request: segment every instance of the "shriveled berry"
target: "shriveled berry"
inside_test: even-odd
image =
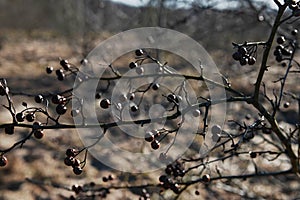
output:
[[[156,140],[155,140],[151,142],[151,145],[152,149],[157,150],[160,146],[160,142]]]
[[[42,95],[37,95],[37,97],[36,95],[34,99],[36,103],[42,103],[44,98],[43,97]]]
[[[46,67],[46,72],[47,74],[51,74],[53,71],[54,70],[53,67],[49,66]]]
[[[79,175],[83,172],[82,168],[80,167],[74,167],[73,170],[74,174]]]
[[[145,52],[141,49],[137,49],[135,52],[135,55],[138,56],[142,56],[144,53]]]
[[[101,94],[100,93],[96,93],[95,96],[96,99],[100,99],[101,98]]]
[[[111,104],[109,99],[102,99],[100,102],[100,107],[104,109],[110,108],[109,107]]]
[[[200,193],[197,189],[195,192],[195,196],[196,194],[197,196],[201,194]]]
[[[145,141],[150,142],[152,142],[154,139],[154,134],[151,132],[147,132],[145,135]]]
[[[36,130],[35,132],[34,130],[34,135],[36,139],[42,139],[44,136],[43,130]]]
[[[127,96],[127,98],[131,101],[135,98],[135,94],[133,93],[129,93]]]
[[[62,115],[66,113],[67,109],[68,108],[64,105],[62,104],[58,104],[60,105],[57,105],[56,110],[57,114]]]
[[[0,167],[3,167],[7,165],[8,161],[6,157],[7,156],[2,155],[0,158]]]

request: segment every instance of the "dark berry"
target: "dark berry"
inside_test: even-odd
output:
[[[298,34],[298,29],[293,29],[295,30],[292,30],[291,34],[294,35],[294,36]]]
[[[166,175],[162,175],[159,177],[159,181],[163,183],[167,182],[168,180],[168,179]]]
[[[277,62],[281,62],[283,59],[281,55],[277,55],[279,56],[276,56],[276,60]]]
[[[78,166],[79,167],[74,167],[73,170],[74,174],[79,175],[81,174],[83,170],[82,169],[82,168]]]
[[[80,62],[81,65],[86,65],[88,62],[88,60],[86,59],[82,59]]]
[[[135,51],[135,55],[138,56],[142,56],[144,53],[142,49],[138,49]]]
[[[34,133],[35,138],[38,139],[42,139],[44,135],[43,130],[35,130]]]
[[[64,160],[64,164],[68,166],[72,166],[74,164],[75,160],[73,157],[66,157]]]
[[[249,66],[250,65],[254,65],[256,61],[256,58],[252,56],[249,56],[248,61]]]
[[[59,95],[54,95],[51,100],[53,102],[51,103],[58,104],[62,101],[61,100],[63,97]]]
[[[114,180],[114,176],[111,174],[108,175],[108,180],[110,180],[110,181]]]
[[[241,58],[240,61],[240,65],[244,66],[245,65],[248,63],[248,58],[246,58],[245,56]]]
[[[33,123],[32,129],[35,130],[39,129],[42,124],[41,122],[37,121]]]
[[[41,95],[37,95],[37,97],[36,95],[34,99],[36,103],[42,103],[43,101],[43,96]]]
[[[292,51],[286,48],[282,49],[282,55],[286,56],[290,56],[292,53]]]
[[[236,52],[232,54],[232,58],[237,61],[238,61],[242,58],[242,54],[240,52]]]
[[[68,108],[64,105],[62,104],[58,104],[60,105],[57,105],[56,110],[57,114],[62,115],[66,113],[67,109]]]
[[[250,151],[249,154],[251,158],[256,158],[257,157],[257,153],[255,152]]]
[[[65,72],[61,69],[58,69],[55,71],[57,76],[61,75]]]
[[[53,71],[53,67],[49,66],[47,66],[46,71],[47,74],[51,74]]]
[[[0,157],[0,167],[2,167],[6,166],[8,162],[7,158],[3,155]]]
[[[195,196],[196,194],[197,196],[201,194],[200,193],[197,189],[195,192]]]
[[[290,104],[289,102],[285,102],[283,106],[285,107],[283,108],[287,108],[291,105]]]
[[[202,181],[206,183],[210,182],[210,175],[206,174],[202,176]]]
[[[151,132],[147,132],[145,135],[145,141],[150,142],[152,142],[154,139],[154,134]]]
[[[176,101],[177,98],[175,94],[170,94],[167,96],[167,100],[170,102],[172,102]]]
[[[5,127],[5,133],[9,135],[15,134],[14,133],[14,126],[13,125],[9,125]]]
[[[110,108],[109,107],[111,104],[109,99],[102,99],[100,102],[100,107],[104,109]]]
[[[277,43],[279,44],[283,44],[285,41],[285,37],[283,36],[279,36],[277,39]]]
[[[130,107],[130,109],[133,113],[134,112],[138,111],[138,106],[134,105]]]
[[[102,181],[104,182],[108,182],[108,178],[106,177],[102,177]]]
[[[33,113],[28,113],[25,118],[27,118],[25,119],[29,122],[33,122],[35,119],[35,114]]]
[[[280,48],[276,49],[275,48],[273,55],[276,56],[282,56],[282,49],[278,49]]]
[[[130,70],[131,69],[135,69],[134,68],[138,67],[138,64],[134,62],[131,62],[129,65]]]
[[[128,99],[132,101],[135,97],[135,94],[133,93],[129,93],[127,96]]]
[[[74,159],[74,163],[73,163],[72,167],[79,167],[81,162],[79,159]]]
[[[60,65],[64,68],[62,69],[68,70],[70,68],[70,64],[69,64],[68,60],[66,60],[62,59],[61,61],[60,59]]]
[[[248,51],[247,51],[246,47],[240,47],[239,46],[238,51],[242,56],[246,55]]]
[[[2,96],[7,95],[9,91],[8,87],[6,87],[1,84],[0,85],[0,96]]]
[[[95,97],[96,99],[100,99],[101,98],[101,94],[100,93],[96,93]]]
[[[16,116],[16,120],[19,122],[23,122],[25,119],[25,115],[24,117],[23,113],[17,113]]]
[[[160,86],[158,83],[153,83],[152,86],[153,91],[154,90],[158,90]]]
[[[57,74],[57,78],[59,81],[63,81],[65,77],[65,74],[63,73],[58,75]]]
[[[151,145],[152,149],[157,150],[160,146],[160,142],[156,140],[155,140],[151,142]]]
[[[67,149],[65,154],[67,154],[65,155],[69,157],[73,157],[77,154],[77,150],[73,148],[68,148],[70,149]]]

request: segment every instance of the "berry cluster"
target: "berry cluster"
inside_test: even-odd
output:
[[[276,41],[277,43],[276,49],[275,49],[273,54],[274,54],[275,57],[277,62],[281,62],[287,57],[291,56],[293,52],[294,51],[289,48],[292,46],[293,46],[293,40],[290,40],[285,37],[285,36],[282,35],[278,37]],[[294,36],[296,36],[298,34],[298,30],[296,29],[295,29],[291,31],[291,35]]]
[[[180,191],[179,186],[179,185],[170,178],[169,178],[165,175],[161,175],[159,178],[160,183],[161,187],[163,187],[165,189],[171,189],[175,194],[179,194]]]
[[[183,163],[182,163],[178,161],[177,161],[173,163],[168,165],[167,166],[165,169],[165,173],[168,175],[173,175],[175,177],[183,177],[185,174],[186,173],[184,167]]]
[[[107,196],[110,192],[107,188],[102,187],[100,188],[96,188],[96,184],[93,182],[89,182],[91,183],[80,185],[72,185],[71,190],[75,193],[76,197],[72,195],[68,198],[71,200],[80,199],[87,199],[85,198],[92,199],[96,199],[96,196],[100,197],[100,199],[106,198]],[[84,194],[88,192],[90,193],[88,194]]]
[[[60,62],[61,68],[56,70],[55,72],[56,76],[59,81],[63,81],[65,78],[67,76],[72,74],[76,74],[76,73],[78,70],[79,69],[72,64],[68,62],[70,61],[64,59],[60,59]],[[55,69],[51,66],[47,66],[46,68],[46,72],[47,74],[51,74],[54,70]]]
[[[144,138],[146,142],[150,142],[151,144],[151,148],[155,150],[157,150],[160,146],[159,137],[160,139],[161,133],[161,132],[157,130],[154,130],[146,132],[145,136],[144,137]]]
[[[82,169],[81,164],[82,164],[80,160],[75,157],[81,152],[79,152],[75,149],[73,148],[69,148],[71,149],[67,149],[65,155],[66,153],[66,156],[64,160],[65,165],[70,166],[74,169],[73,170],[74,174],[79,175],[81,174],[83,170]]]
[[[257,45],[245,45],[247,44],[239,46],[236,52],[232,54],[233,59],[240,62],[241,65],[243,66],[248,64],[249,65],[254,65],[256,61],[256,57]]]

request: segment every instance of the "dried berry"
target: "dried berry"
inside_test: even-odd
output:
[[[277,43],[279,44],[283,44],[285,41],[285,37],[283,36],[279,36],[277,39]]]
[[[69,157],[73,157],[77,154],[77,150],[73,148],[68,148],[70,149],[67,149],[65,154],[67,154],[65,155]]]
[[[53,67],[49,66],[46,67],[46,72],[47,74],[51,74],[53,71],[54,70]]]
[[[16,120],[19,122],[23,122],[25,119],[25,117],[23,113],[17,113],[16,116]]]
[[[129,65],[130,70],[131,69],[135,69],[134,68],[138,67],[138,64],[134,62],[131,62]]]
[[[74,164],[75,160],[73,157],[66,157],[64,160],[65,165],[70,166],[72,166]]]
[[[35,119],[35,114],[33,113],[28,113],[28,115],[27,113],[25,117],[28,122],[33,122]]]
[[[249,154],[251,158],[256,158],[257,157],[257,153],[255,152],[250,151]]]
[[[211,178],[210,179],[210,175],[206,174],[202,176],[202,181],[206,183],[210,182]]]

